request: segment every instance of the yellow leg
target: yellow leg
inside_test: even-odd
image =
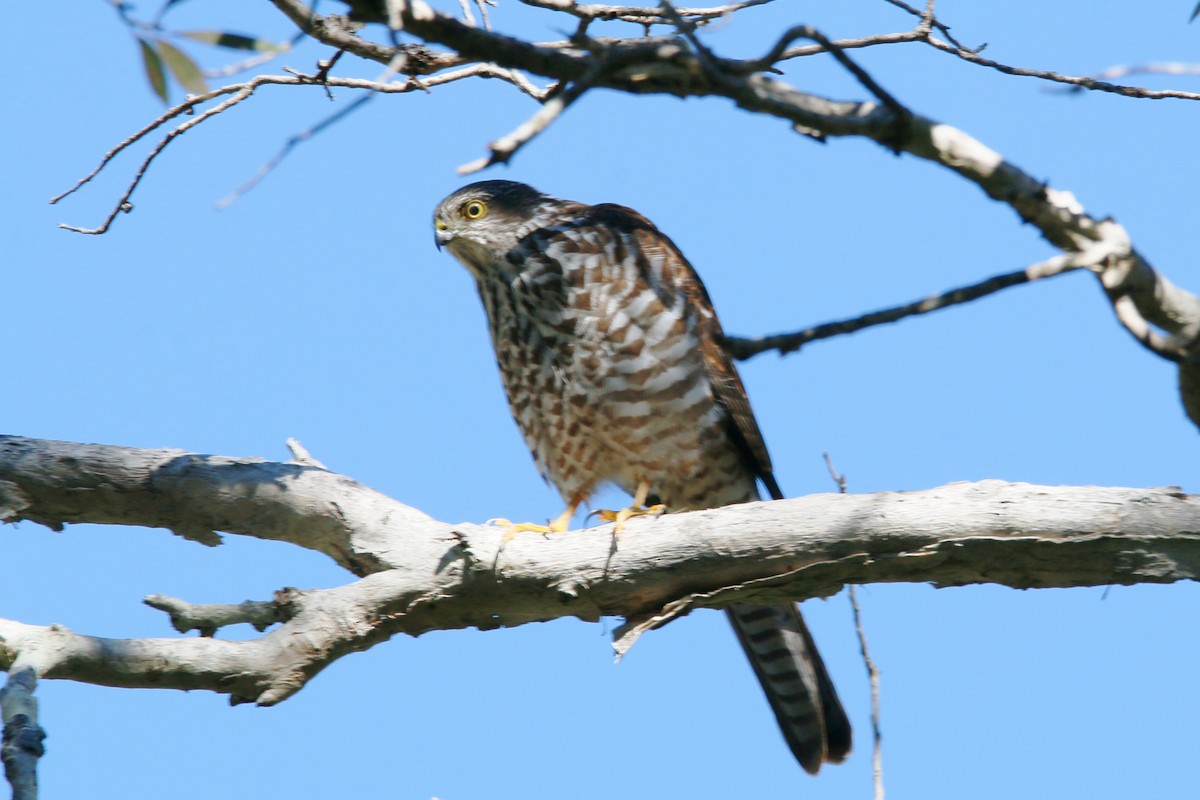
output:
[[[550,532],[560,533],[568,531],[571,522],[582,499],[578,499],[572,501],[557,518],[550,522],[548,526]]]
[[[667,510],[665,505],[659,504],[647,507],[645,505],[650,488],[648,482],[640,481],[631,505],[618,511],[602,510],[596,513],[603,521],[615,523],[614,533],[619,534],[623,531],[626,522],[633,517],[647,515],[660,515]]]

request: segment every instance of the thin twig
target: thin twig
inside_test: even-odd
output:
[[[367,93],[361,95],[342,108],[306,129],[288,137],[281,148],[246,181],[240,186],[217,202],[215,205],[218,210],[224,210],[257,186],[265,178],[298,146],[315,136],[327,128],[353,113],[375,98],[377,94]]]
[[[862,37],[834,40],[833,44],[840,50],[861,49],[880,45],[909,43],[924,40],[925,36],[918,28],[914,30],[884,34],[878,34]],[[772,63],[829,52],[827,48],[819,44],[790,47],[778,55],[773,62],[766,62],[762,59],[757,59],[750,63],[757,69],[765,69]]]
[[[329,115],[308,128],[288,138],[278,152],[258,169],[251,178],[216,204],[217,210],[224,210],[254,188],[268,175],[299,145],[352,114],[376,97],[376,93],[368,91],[352,101],[348,105]],[[329,87],[329,72],[346,51],[340,48],[330,59],[320,61],[318,72],[312,76],[296,75],[311,82],[320,84],[325,87],[328,98],[332,101],[334,97]],[[376,85],[390,85],[392,79],[407,64],[408,56],[406,49],[397,48],[393,57],[381,75],[373,79]]]
[[[1149,65],[1145,68],[1131,67],[1114,67],[1096,76],[1070,76],[1047,70],[1040,70],[1010,66],[980,55],[987,45],[971,48],[965,46],[949,34],[949,28],[926,14],[933,8],[931,3],[922,11],[899,0],[884,0],[923,20],[915,30],[900,33],[876,35],[852,39],[839,40],[833,43],[842,50],[869,47],[878,45],[919,41],[969,62],[1015,76],[1034,78],[1069,85],[1069,92],[1086,90],[1107,92],[1138,99],[1173,99],[1200,100],[1200,93],[1169,89],[1155,90],[1136,86],[1111,83],[1103,78],[1117,78],[1129,74],[1154,72],[1179,75],[1200,73],[1200,66],[1181,64],[1165,64]],[[826,52],[827,48],[819,44],[788,48],[775,55],[773,63]],[[929,35],[932,29],[938,31],[945,37],[945,41]],[[763,58],[754,63],[763,64]]]
[[[269,160],[244,184],[217,203],[217,208],[222,211],[256,186],[280,164],[297,146],[350,115],[372,100],[376,95],[372,93],[357,98],[346,107],[328,116],[309,128],[290,137],[279,151]],[[526,93],[543,101],[545,95],[539,96],[539,90],[516,70],[506,70],[490,64],[484,64],[424,81],[412,77],[409,84],[427,91],[433,85],[472,76],[497,77],[512,83]],[[375,78],[375,84],[390,85],[391,79],[407,69],[410,58],[410,49],[397,46],[391,59],[383,72]],[[402,15],[407,8],[407,0],[390,0],[388,7],[391,33],[398,31],[402,22]],[[342,48],[328,61],[320,62],[320,70],[315,76],[306,76],[312,81],[328,86],[329,71],[346,50]],[[485,6],[491,0],[475,0],[483,18],[485,30],[491,30]],[[462,0],[462,9],[470,24],[475,25],[467,0]]]
[[[1200,100],[1200,93],[1177,90],[1152,90],[1146,88],[1112,83],[1085,76],[1068,76],[1051,71],[1014,67],[983,57],[976,52],[949,44],[931,36],[924,41],[938,50],[949,53],[968,62],[993,69],[1005,74],[1024,77],[1031,77],[1072,86],[1079,90],[1101,91],[1139,99],[1175,99]]]
[[[228,99],[172,130],[154,147],[143,161],[133,179],[119,199],[113,209],[99,227],[90,229],[60,223],[59,228],[85,234],[98,235],[106,232],[119,213],[130,213],[134,208],[129,201],[134,191],[141,181],[153,160],[166,148],[169,143],[189,129],[247,99],[253,94],[255,88],[247,88],[239,91]],[[95,173],[81,181],[79,185],[91,179]]]
[[[659,24],[671,24],[672,20],[661,12],[660,8],[595,4],[582,4],[569,0],[520,0],[526,5],[539,8],[567,13],[584,20],[616,20],[649,26]],[[682,17],[702,25],[746,8],[767,4],[774,0],[747,0],[743,2],[705,8],[678,8],[674,10]]]
[[[910,112],[885,90],[864,70],[845,54],[839,46],[819,31],[808,25],[799,25],[791,28],[782,35],[772,49],[757,62],[764,64],[773,64],[780,60],[790,44],[797,39],[811,39],[828,52],[870,92],[890,110],[898,120],[907,119]]]
[[[489,14],[486,6],[497,6],[496,0],[474,0],[480,12],[484,29],[490,32],[491,28]]]
[[[918,30],[923,30],[927,34],[932,30],[936,29],[954,46],[969,52],[980,52],[986,45],[973,49],[967,48],[957,41],[950,33],[949,27],[938,21],[934,15],[935,0],[928,0],[924,10],[920,10],[900,0],[884,0],[889,4],[901,9],[921,20]]]
[[[292,75],[258,76],[248,81],[219,88],[203,94],[189,97],[164,113],[106,153],[97,167],[76,182],[74,186],[51,199],[52,204],[57,203],[90,182],[121,153],[177,117],[194,113],[199,106],[221,96],[234,95],[223,102],[186,121],[164,136],[142,162],[133,179],[101,225],[91,229],[64,224],[59,225],[65,230],[96,235],[106,233],[119,213],[131,211],[130,198],[144,176],[150,164],[170,142],[188,130],[250,97],[259,87],[267,85],[290,86],[313,86],[358,89],[379,93],[406,93],[477,76],[498,78],[510,83],[539,100],[544,99],[548,91],[539,89],[518,72],[485,63],[421,79],[412,78],[406,83],[387,83],[355,78],[326,77],[319,81],[310,76]],[[294,138],[303,140],[327,126],[332,120],[326,120]],[[258,173],[252,181],[262,180]],[[343,115],[349,110],[343,109],[338,114]]]
[[[107,165],[114,158],[124,150],[175,117],[185,114],[190,114],[195,107],[219,96],[242,90],[246,84],[238,84],[219,88],[203,94],[190,96],[130,136],[104,155],[98,166],[69,189],[50,199],[50,204],[55,204],[76,191],[96,177]]]
[[[864,627],[862,623],[861,612],[854,584],[849,584],[847,588],[862,659],[868,675],[871,695],[871,722],[873,737],[873,752],[872,757],[874,792],[874,800],[884,800],[884,791],[882,761],[882,738],[880,718],[880,672],[870,655]],[[828,452],[822,454],[829,474],[837,486],[839,494],[847,494],[847,478],[837,471]]]
[[[847,493],[847,479],[837,471],[828,452],[823,452],[823,460],[832,479],[837,486],[840,495]]]
[[[604,68],[605,62],[600,58],[586,76],[573,82],[545,101],[541,108],[529,119],[507,135],[488,144],[489,155],[460,166],[457,171],[460,175],[470,174],[499,163],[507,163],[516,152],[544,130],[592,86],[592,81]]]
[[[260,53],[242,61],[219,68],[202,70],[204,77],[214,79],[227,78],[253,69],[274,60],[284,53],[290,51],[292,46],[289,42],[278,50]]]
[[[464,22],[471,27],[477,27],[477,23],[472,12],[469,0],[458,0],[463,17]]]
[[[539,102],[544,102],[554,91],[557,85],[553,83],[544,88],[539,88],[518,70],[500,67],[490,63],[482,63],[465,67],[461,69],[431,77],[411,78],[412,83],[418,88],[425,90],[435,86],[460,80],[471,77],[494,78],[510,83]]]
[[[272,49],[247,58],[242,61],[219,68],[211,69],[205,69],[203,73],[205,77],[215,79],[228,78],[263,65],[294,49],[299,42],[306,38],[306,34],[299,32],[286,42],[280,43]]]
[[[880,719],[880,672],[870,655],[866,635],[862,624],[861,613],[857,598],[855,585],[849,584],[848,593],[861,654],[868,675],[871,694],[871,722],[873,738],[872,764],[874,793],[874,800],[884,800],[885,796],[883,778],[882,755],[882,737]]]
[[[877,311],[848,319],[826,323],[796,332],[751,339],[736,337],[725,337],[725,347],[735,359],[745,360],[768,350],[777,350],[782,354],[788,354],[813,341],[851,333],[873,326],[896,322],[908,317],[927,313],[978,299],[1007,288],[1049,277],[1086,266],[1079,262],[1078,254],[1064,254],[1014,272],[998,275],[977,283],[961,287],[914,302]]]

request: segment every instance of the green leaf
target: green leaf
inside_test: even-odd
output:
[[[198,30],[196,31],[182,31],[178,34],[196,41],[211,45],[233,49],[261,52],[273,52],[285,49],[282,45],[263,39],[222,31],[210,31]]]
[[[138,38],[141,49],[146,75],[155,94],[165,103],[169,101],[162,58],[151,42]]]
[[[199,68],[193,60],[182,51],[165,41],[159,41],[158,44],[164,61],[176,80],[190,92],[194,94],[200,94],[208,91],[207,85]]]

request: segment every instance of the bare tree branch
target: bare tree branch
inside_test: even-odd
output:
[[[599,73],[601,64],[597,68],[582,78],[569,84],[547,99],[539,110],[528,120],[509,134],[489,144],[489,155],[485,157],[461,166],[458,170],[459,174],[468,174],[479,171],[495,164],[508,162],[517,151],[544,130],[591,87],[595,75]]]
[[[919,315],[973,301],[1005,289],[1080,268],[1077,256],[1073,254],[1059,256],[1014,272],[998,275],[977,283],[955,289],[914,302],[873,312],[849,319],[826,323],[791,333],[756,338],[726,337],[724,345],[735,359],[745,360],[766,351],[777,350],[781,355],[796,351],[809,342],[855,332],[873,326],[896,322],[908,317]]]
[[[909,5],[901,0],[884,0],[889,4],[899,8],[909,14],[918,18],[920,22],[917,30],[923,32],[926,36],[934,30],[938,31],[952,44],[956,47],[973,52],[980,52],[986,45],[971,50],[960,43],[950,33],[950,28],[938,20],[934,14],[935,0],[927,0],[924,10]]]
[[[274,599],[280,626],[254,640],[228,641],[205,638],[114,640],[0,620],[0,670],[28,664],[37,675],[113,686],[205,689],[229,695],[232,701],[270,705],[288,698],[332,661],[400,634],[470,627],[486,629],[570,616],[592,621],[609,614],[626,617],[615,644],[623,653],[641,633],[697,608],[829,596],[846,583],[917,581],[949,586],[986,582],[1023,588],[1169,582],[1200,577],[1200,499],[1175,490],[1032,486],[995,481],[951,485],[923,492],[864,495],[824,495],[635,520],[614,549],[611,526],[553,537],[522,535],[505,545],[503,529],[439,522],[337,474],[296,465],[186,453],[0,437],[0,520],[70,521],[161,526],[176,530],[209,528],[281,540],[329,554],[361,579],[329,590],[288,590]],[[202,629],[231,621],[267,621],[260,607],[236,613],[192,606]],[[179,626],[186,603],[156,599]]]
[[[1173,64],[1159,64],[1142,67],[1114,67],[1094,76],[1067,76],[1051,71],[1012,67],[979,55],[986,45],[976,48],[968,48],[954,38],[947,27],[933,16],[934,0],[927,0],[925,9],[921,11],[900,0],[884,0],[923,21],[917,30],[925,34],[916,38],[937,49],[978,65],[1016,76],[1031,77],[1052,82],[1068,84],[1073,92],[1088,90],[1114,93],[1133,98],[1156,99],[1172,98],[1193,100],[1200,99],[1200,93],[1170,90],[1160,91],[1141,87],[1113,84],[1107,81],[1133,74],[1156,72],[1166,74],[1193,74],[1200,69],[1193,65]],[[940,32],[946,41],[941,41],[930,35],[933,30]]]
[[[870,654],[867,637],[862,620],[861,609],[858,601],[856,584],[849,584],[847,592],[862,660],[867,673],[871,699],[872,761],[874,800],[884,800],[885,795],[883,778],[882,755],[882,732],[880,718],[880,672]],[[827,451],[822,457],[839,494],[847,494],[847,478],[837,470]],[[932,10],[932,0],[930,0],[928,9]]]
[[[224,86],[201,95],[190,96],[106,153],[98,166],[69,189],[51,199],[53,205],[82,188],[107,167],[116,156],[179,116],[188,114],[210,100],[227,95],[233,96],[219,104],[189,119],[167,133],[153,148],[142,162],[133,179],[103,222],[95,228],[84,228],[63,223],[60,228],[84,234],[104,234],[119,214],[134,209],[129,200],[144,177],[151,163],[174,139],[206,120],[226,111],[250,97],[262,86],[316,86],[353,89],[389,94],[403,94],[476,76],[499,78],[511,83],[527,93],[539,98],[543,93],[517,72],[488,65],[475,65],[463,69],[419,80],[414,77],[405,82],[382,82],[360,79],[326,76],[322,78],[300,74],[281,76],[258,76],[246,82]],[[236,194],[243,193],[268,172],[299,142],[310,137],[352,109],[348,107],[310,129],[292,138],[276,156]],[[233,200],[226,198],[225,205]]]
[[[1200,100],[1200,93],[1169,89],[1159,90],[1113,83],[1093,77],[1064,75],[1051,70],[1040,70],[1011,66],[982,56],[977,52],[947,43],[931,36],[924,41],[932,47],[955,56],[965,61],[1010,75],[1024,77],[1031,77],[1051,82],[1069,85],[1076,91],[1089,90],[1116,94],[1127,97],[1143,99],[1169,99]]]
[[[861,616],[861,612],[855,585],[851,584],[848,588],[848,593],[856,634],[860,647],[860,652],[867,672],[871,698],[872,757],[873,795],[874,800],[884,800],[885,796],[883,777],[882,752],[882,734],[880,722],[880,672],[870,654]]]
[[[164,528],[210,547],[222,543],[217,531],[287,542],[325,554],[353,575],[364,575],[393,567],[401,557],[391,552],[394,537],[406,529],[430,524],[428,516],[329,471],[305,464],[268,462],[258,459],[231,459],[172,450],[146,450],[98,445],[78,445],[0,435],[0,521],[27,519],[60,531],[65,523],[91,522]]]

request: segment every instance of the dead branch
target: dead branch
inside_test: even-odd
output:
[[[892,323],[911,317],[973,301],[1008,288],[1061,274],[1086,266],[1076,253],[1055,257],[1020,270],[995,276],[974,284],[957,288],[910,303],[873,312],[848,319],[825,323],[799,331],[751,339],[747,338],[727,336],[724,342],[726,348],[735,359],[745,360],[764,352],[776,350],[782,355],[796,351],[809,342],[855,332],[878,325]]]
[[[857,596],[856,586],[852,584],[848,588],[848,594],[856,635],[859,643],[861,656],[867,673],[871,699],[872,759],[872,767],[874,794],[874,800],[884,800],[885,795],[883,777],[882,752],[882,734],[880,720],[880,671],[871,656],[862,622],[861,611]]]
[[[540,109],[529,119],[509,134],[487,145],[490,155],[459,167],[458,174],[468,174],[479,171],[495,164],[508,162],[515,153],[543,131],[587,91],[592,87],[593,76],[600,72],[598,64],[598,68],[582,78],[567,85],[545,100]]]
[[[80,233],[98,235],[106,232],[120,213],[133,211],[130,197],[141,182],[155,158],[175,139],[190,129],[248,99],[262,86],[314,86],[353,89],[386,94],[403,94],[472,77],[490,77],[510,82],[524,92],[540,100],[545,94],[516,71],[487,65],[474,65],[470,67],[419,80],[414,78],[404,82],[385,82],[327,76],[318,77],[298,74],[288,75],[263,75],[244,82],[221,87],[200,95],[190,96],[106,153],[98,166],[69,189],[51,199],[52,204],[57,203],[89,183],[122,152],[161,128],[177,117],[190,114],[214,98],[231,95],[228,99],[173,128],[155,145],[141,163],[133,178],[107,217],[96,228],[85,228],[62,223],[61,228]],[[316,134],[319,130],[352,110],[347,108],[288,141],[281,152],[251,179],[251,185],[272,169],[300,141]],[[250,187],[244,186],[236,194],[242,193]],[[233,201],[226,197],[225,205]]]
[[[1030,77],[1050,82],[1068,85],[1077,91],[1087,90],[1116,94],[1127,97],[1141,99],[1169,99],[1200,100],[1200,93],[1170,89],[1156,90],[1143,87],[1118,84],[1088,76],[1071,76],[1048,70],[1041,70],[1012,66],[981,56],[978,52],[962,48],[930,36],[924,41],[936,49],[971,63],[1013,76]]]
[[[0,622],[0,669],[9,669],[36,653],[35,675],[116,686],[205,689],[229,695],[233,701],[269,705],[284,700],[335,659],[403,633],[472,627],[487,629],[571,616],[594,621],[607,614],[627,617],[616,644],[625,651],[639,634],[696,608],[828,596],[847,583],[914,581],[950,586],[987,582],[1022,588],[1170,582],[1200,575],[1200,499],[1172,489],[1041,487],[990,481],[909,493],[820,495],[635,521],[613,552],[609,525],[561,536],[523,535],[503,546],[503,529],[439,522],[338,474],[299,465],[166,451],[0,437],[0,518],[61,526],[65,521],[136,525],[196,532],[216,530],[285,541],[324,553],[361,579],[325,590],[288,590],[271,603],[277,627],[255,640],[227,641],[205,638],[113,640],[11,621]],[[155,597],[152,604],[169,612],[177,627],[215,628],[236,621],[268,622],[264,603],[219,610]]]

